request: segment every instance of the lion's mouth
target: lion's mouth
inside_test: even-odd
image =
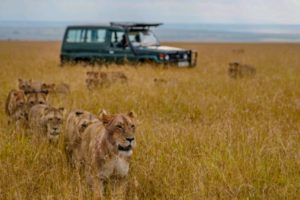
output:
[[[118,145],[118,150],[121,151],[128,151],[132,150],[132,146],[130,145],[129,145],[125,147],[124,147],[120,145]]]
[[[52,136],[58,136],[60,132],[58,131],[51,131],[50,134]]]

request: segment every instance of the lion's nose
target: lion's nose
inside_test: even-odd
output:
[[[134,139],[134,137],[133,137],[126,138],[127,141],[132,142]]]

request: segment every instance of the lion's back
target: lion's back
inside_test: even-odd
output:
[[[48,106],[44,104],[38,104],[31,107],[31,109],[29,111],[28,116],[29,126],[33,128],[40,126],[40,125],[42,121],[43,115],[44,117],[44,112],[45,110]]]

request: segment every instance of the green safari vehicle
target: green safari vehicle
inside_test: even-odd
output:
[[[62,65],[69,61],[81,61],[107,63],[123,63],[124,61],[141,62],[152,62],[160,64],[169,64],[181,67],[192,67],[196,65],[197,59],[197,52],[179,48],[165,46],[161,46],[159,41],[150,29],[150,28],[162,25],[162,23],[121,23],[111,22],[110,25],[84,25],[68,26],[66,29],[63,40],[60,57]]]

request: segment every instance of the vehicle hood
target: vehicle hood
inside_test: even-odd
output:
[[[146,50],[155,52],[168,53],[176,52],[181,51],[188,51],[185,49],[180,48],[165,46],[149,46],[145,47],[140,47],[141,50]]]

